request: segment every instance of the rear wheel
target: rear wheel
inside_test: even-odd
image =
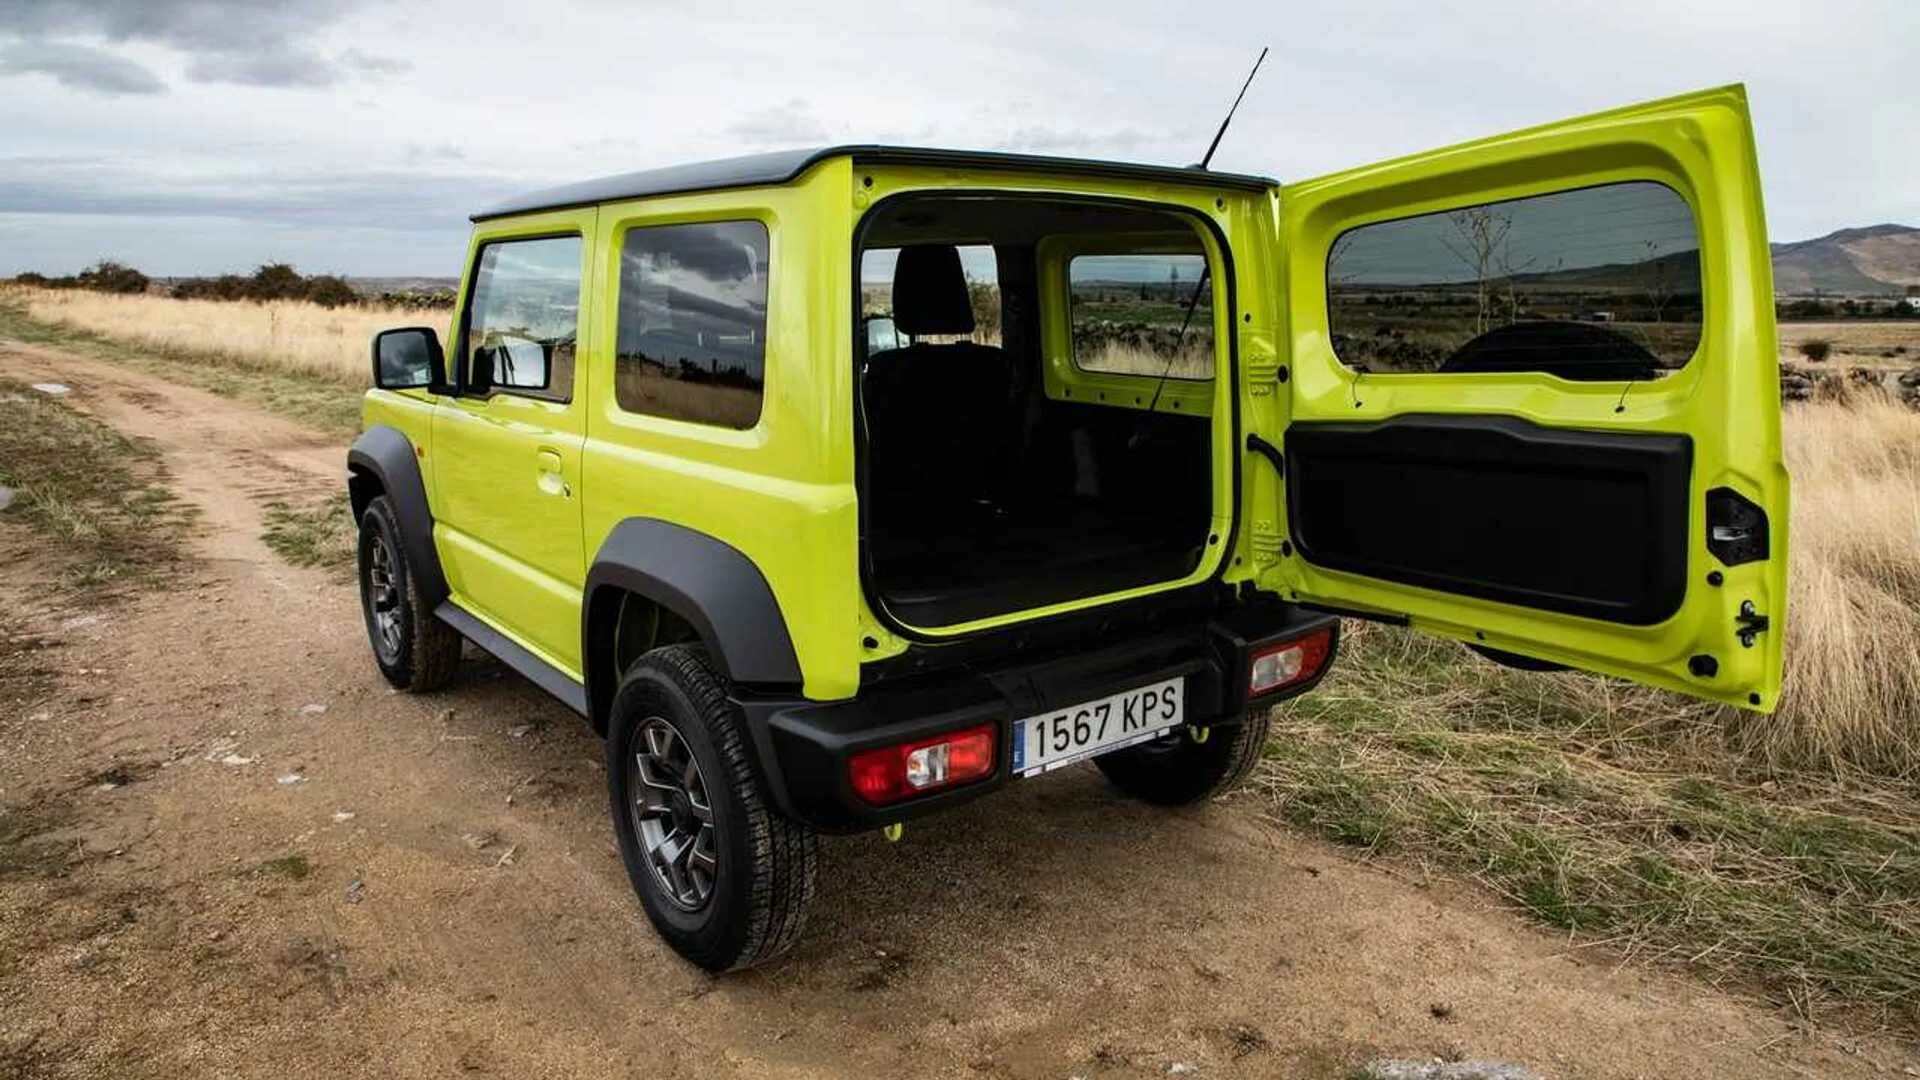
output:
[[[813,891],[817,838],[810,828],[780,816],[762,797],[741,716],[726,695],[726,684],[691,646],[668,646],[646,653],[626,675],[612,705],[605,750],[612,813],[621,856],[645,912],[665,941],[689,962],[713,971],[745,968],[775,957],[797,941]]]
[[[1094,764],[1124,793],[1156,805],[1183,805],[1231,791],[1244,781],[1262,754],[1269,728],[1270,711],[1261,708],[1231,725],[1218,725],[1206,730],[1205,741],[1196,741],[1194,728],[1180,728],[1159,739],[1097,757]]]
[[[426,692],[442,688],[451,681],[459,665],[462,635],[433,616],[419,590],[417,575],[407,561],[398,523],[389,499],[383,495],[372,499],[361,516],[358,543],[358,574],[363,615],[376,662],[385,677],[395,687],[413,692]]]

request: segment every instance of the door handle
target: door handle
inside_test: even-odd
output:
[[[537,454],[538,473],[537,486],[544,493],[565,498],[571,496],[571,486],[566,481],[562,473],[563,459],[556,450],[541,448]]]

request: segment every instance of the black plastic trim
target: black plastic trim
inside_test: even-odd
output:
[[[1208,229],[1222,256],[1229,322],[1238,327],[1237,283],[1232,251],[1227,236],[1216,222],[1191,208],[1141,199],[1087,195],[1073,192],[925,188],[896,193],[871,204],[856,223],[852,239],[852,265],[859,267],[866,234],[879,211],[891,203],[963,194],[970,198],[996,198],[1078,202],[1149,209],[1193,220]],[[852,379],[856,492],[859,535],[858,570],[864,600],[877,621],[895,635],[917,645],[947,645],[972,635],[934,634],[908,625],[889,610],[877,586],[868,540],[869,523],[867,470],[870,458],[860,380]],[[1232,562],[1224,547],[1212,574],[1202,582],[1126,601],[1115,601],[1050,616],[1022,619],[1020,626],[1077,621],[1088,614],[1124,605],[1136,607],[1203,590],[1220,581]],[[1227,377],[1237,389],[1230,395],[1231,445],[1238,445],[1241,421],[1237,388],[1239,375],[1238,333],[1228,335]],[[1229,454],[1232,496],[1225,538],[1238,535],[1242,485],[1241,453]],[[852,298],[852,325],[859,327],[863,298],[856,288]],[[983,636],[1003,632],[1007,626],[974,632]],[[1201,178],[1226,175],[1201,172]]]
[[[434,615],[485,651],[507,665],[583,717],[589,714],[585,686],[448,599],[436,607]]]
[[[1321,421],[1293,423],[1286,436],[1292,476],[1287,487],[1288,515],[1301,556],[1314,565],[1440,591],[1629,625],[1654,625],[1675,615],[1686,598],[1693,443],[1687,435],[1552,428],[1507,415],[1407,415],[1369,422]]]
[[[837,157],[849,157],[857,165],[921,166],[970,170],[1061,173],[1109,178],[1224,187],[1261,191],[1279,186],[1272,178],[1161,165],[982,151],[853,144],[775,152],[676,165],[588,180],[518,195],[470,216],[472,221],[666,195],[782,184],[793,181],[818,164]]]
[[[677,615],[697,632],[718,672],[736,685],[797,688],[804,680],[787,624],[766,578],[748,556],[716,537],[661,519],[634,517],[618,522],[598,550],[586,576],[582,609],[582,640],[591,716],[602,717],[621,676],[614,668],[613,645],[606,606],[626,592],[651,600]]]
[[[356,480],[357,476],[369,476],[388,497],[399,523],[409,571],[414,574],[426,603],[437,605],[450,593],[434,546],[432,513],[413,444],[404,433],[388,425],[373,425],[360,435],[348,450],[349,494],[354,521],[358,522],[375,493]]]
[[[1338,620],[1277,603],[1243,608],[1217,619],[1200,619],[1146,634],[1105,640],[1093,648],[1079,641],[1042,655],[1002,656],[999,664],[956,668],[937,675],[864,687],[855,698],[820,703],[784,696],[737,693],[733,700],[745,715],[773,801],[782,812],[828,832],[867,829],[937,812],[988,794],[1010,782],[1011,727],[1022,718],[1176,676],[1188,678],[1186,721],[1196,725],[1232,725],[1244,718],[1247,650],[1260,644],[1303,636],[1331,626],[1334,648],[1315,678],[1258,699],[1261,708],[1310,690],[1334,664],[1338,645]],[[866,804],[853,792],[845,774],[847,757],[861,750],[988,723],[996,725],[998,762],[994,775],[976,783],[881,808]]]

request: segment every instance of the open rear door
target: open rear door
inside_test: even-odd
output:
[[[1620,676],[1743,707],[1771,710],[1780,691],[1789,481],[1783,464],[1769,249],[1744,89],[1733,86],[1554,124],[1284,187],[1280,214],[1288,328],[1282,429],[1264,433],[1284,454],[1282,553],[1260,582],[1303,601],[1380,616],[1464,641],[1511,663],[1535,660]]]

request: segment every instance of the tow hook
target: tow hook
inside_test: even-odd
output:
[[[1758,613],[1752,601],[1748,600],[1742,602],[1739,613],[1736,617],[1737,634],[1743,647],[1753,648],[1756,635],[1769,629],[1770,622],[1767,616]]]
[[[881,831],[886,840],[891,843],[900,841],[904,834],[904,824],[895,822],[884,826]]]
[[[1196,744],[1203,744],[1208,741],[1211,733],[1211,727],[1205,726],[1189,725],[1187,729],[1191,741]]]

